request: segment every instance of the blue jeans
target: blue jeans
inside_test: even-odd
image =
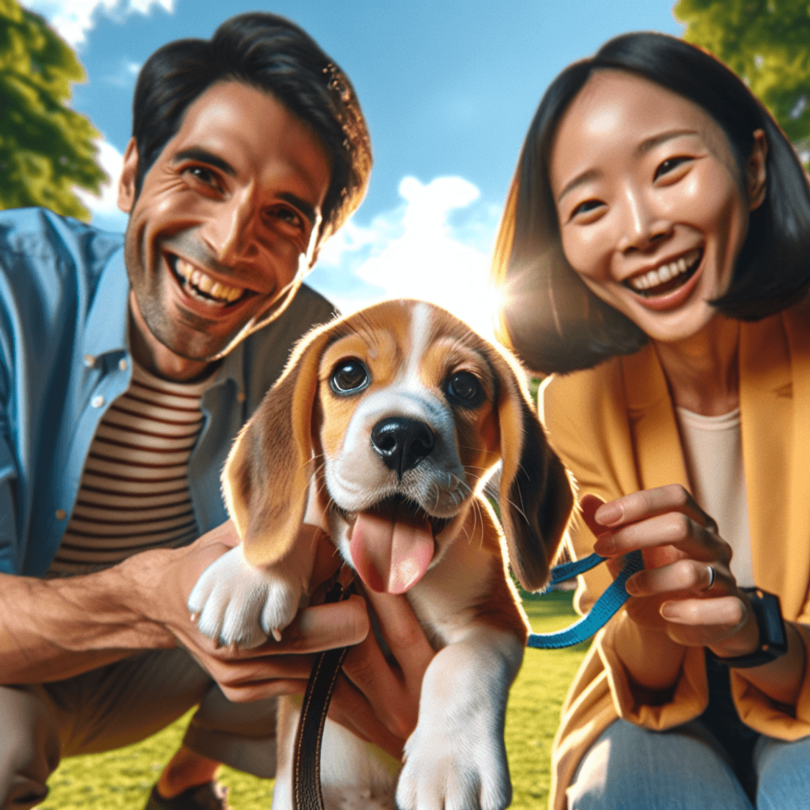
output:
[[[703,723],[695,721],[668,731],[650,731],[618,719],[607,728],[585,755],[566,794],[570,810],[730,810],[810,810],[810,738],[787,743],[760,735],[753,748],[752,765],[756,779],[752,799],[747,795],[723,747]]]

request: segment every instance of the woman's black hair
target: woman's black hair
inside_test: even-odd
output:
[[[810,283],[810,193],[806,175],[789,141],[769,114],[738,77],[710,54],[681,40],[658,33],[632,33],[608,41],[593,58],[571,64],[551,84],[542,99],[527,134],[511,186],[498,237],[492,275],[501,292],[499,336],[534,372],[563,373],[594,366],[615,355],[636,352],[648,338],[631,320],[593,294],[567,262],[562,249],[556,209],[549,182],[549,156],[558,125],[568,107],[596,70],[621,70],[643,77],[688,99],[702,107],[723,130],[731,147],[742,178],[754,145],[753,131],[763,129],[768,144],[765,201],[751,214],[748,231],[727,293],[712,303],[721,314],[740,320],[757,320],[778,311],[802,297]]]
[[[138,149],[138,171],[136,179],[136,193],[140,193],[144,177],[167,143],[179,131],[186,109],[217,81],[234,80],[271,93],[314,131],[329,155],[331,172],[330,183],[323,205],[323,220],[318,237],[319,242],[338,229],[359,204],[366,190],[372,162],[370,141],[365,121],[352,85],[340,69],[301,28],[284,18],[272,14],[256,12],[233,17],[221,24],[210,40],[186,39],[171,42],[154,52],[142,67],[136,86],[133,104],[133,133]]]

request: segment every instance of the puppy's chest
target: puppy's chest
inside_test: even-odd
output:
[[[478,546],[474,548],[466,537],[459,537],[441,559],[406,596],[435,650],[454,642],[458,632],[467,628],[476,620],[492,594],[492,586],[500,561],[485,549]]]

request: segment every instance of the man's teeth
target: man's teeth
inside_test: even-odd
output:
[[[225,285],[213,279],[202,271],[181,258],[176,258],[175,269],[178,275],[185,280],[187,284],[209,297],[224,303],[232,303],[243,295],[245,289]]]
[[[665,283],[691,269],[700,256],[700,250],[696,249],[672,262],[657,267],[640,276],[629,279],[630,286],[637,291],[646,291]]]

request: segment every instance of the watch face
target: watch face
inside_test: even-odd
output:
[[[776,595],[757,588],[742,589],[748,597],[755,615],[759,627],[761,648],[762,652],[774,653],[773,658],[779,657],[787,652],[787,638],[781,611],[780,599]]]

